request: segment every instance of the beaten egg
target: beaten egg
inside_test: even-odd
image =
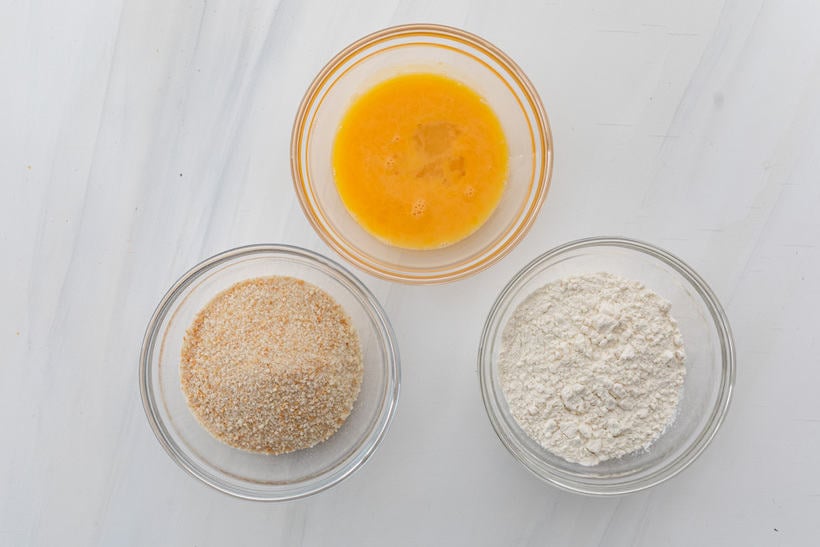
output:
[[[335,183],[342,202],[359,224],[376,238],[394,246],[412,249],[434,249],[458,242],[477,230],[491,215],[501,199],[507,179],[509,154],[507,142],[499,120],[485,100],[470,87],[450,77],[429,73],[413,73],[393,77],[376,85],[355,99],[343,118],[333,144],[332,163]]]

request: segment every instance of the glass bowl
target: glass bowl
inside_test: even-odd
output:
[[[639,491],[663,482],[684,469],[704,450],[716,433],[728,409],[735,377],[735,350],[728,321],[715,295],[697,273],[675,256],[649,244],[627,239],[602,237],[579,240],[562,245],[538,257],[513,277],[497,298],[489,314],[481,337],[478,360],[481,391],[489,418],[500,440],[519,462],[542,480],[569,491],[593,495],[617,495]],[[596,273],[603,271],[641,282],[672,303],[672,316],[678,321],[686,352],[686,375],[676,419],[649,448],[591,466],[571,463],[549,452],[527,436],[512,416],[500,384],[498,362],[503,329],[519,304],[532,292],[550,282],[570,276]]]
[[[400,383],[399,359],[394,333],[382,308],[366,287],[340,265],[313,252],[285,245],[252,245],[227,251],[203,261],[180,278],[163,297],[148,325],[140,357],[140,388],[144,407],[150,424],[159,441],[175,462],[191,474],[214,488],[241,498],[257,500],[282,500],[302,497],[332,486],[351,474],[369,458],[384,435],[395,411]],[[185,332],[200,309],[216,295],[242,279],[272,275],[282,275],[300,278],[325,290],[347,311],[360,338],[364,369],[361,390],[350,415],[340,429],[326,441],[311,448],[276,456],[243,451],[218,441],[207,432],[190,411],[180,385],[180,352]]]
[[[547,116],[535,88],[520,68],[504,53],[484,39],[455,28],[436,25],[415,24],[389,28],[367,36],[345,48],[324,67],[307,90],[297,113],[291,138],[291,166],[296,191],[307,218],[322,239],[345,259],[362,270],[385,279],[408,283],[438,283],[454,280],[483,270],[507,254],[523,237],[536,217],[547,193],[552,169],[553,145]],[[500,203],[489,219],[471,235],[455,244],[433,250],[413,250],[400,248],[384,243],[363,229],[348,212],[336,190],[331,162],[333,142],[343,116],[357,96],[384,80],[403,73],[425,72],[446,75],[467,85],[480,94],[496,113],[507,138],[510,155],[508,179]]]

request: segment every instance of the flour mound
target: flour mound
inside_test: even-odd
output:
[[[640,283],[606,273],[598,273],[556,280],[530,294],[517,308],[504,329],[499,362],[501,385],[513,416],[523,430],[544,448],[568,461],[585,465],[593,465],[649,447],[675,418],[685,374],[683,341],[676,321],[670,316],[671,304]]]

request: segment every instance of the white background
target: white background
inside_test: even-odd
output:
[[[0,545],[608,545],[816,545],[820,534],[820,344],[820,260],[815,244],[820,228],[820,2],[808,1],[491,1],[391,0],[363,2],[104,0],[4,2],[0,8],[0,459]],[[298,102],[313,76],[336,51],[362,35],[393,24],[422,21],[456,25],[489,39],[517,60],[539,89],[551,119],[557,157],[551,191],[531,234],[503,261],[469,280],[442,286],[404,287],[360,275],[386,307],[400,342],[404,378],[397,416],[381,447],[361,470],[329,491],[291,503],[265,504],[236,500],[203,485],[180,470],[162,450],[148,426],[138,396],[137,359],[145,325],[164,290],[193,263],[230,247],[257,242],[287,242],[334,256],[312,231],[295,201],[289,170],[289,133]],[[580,498],[538,482],[505,451],[491,429],[481,402],[475,363],[478,337],[490,304],[507,280],[531,258],[562,242],[590,235],[622,235],[648,240],[680,256],[704,276],[727,308],[739,351],[736,396],[720,434],[697,462],[676,478],[650,491],[617,499]]]

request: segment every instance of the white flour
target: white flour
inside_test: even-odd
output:
[[[674,419],[685,374],[683,343],[676,321],[670,315],[671,304],[639,283],[605,273],[597,273],[552,282],[529,295],[516,309],[503,332],[499,365],[502,388],[514,418],[529,436],[551,452],[571,462],[592,465],[649,447]]]

